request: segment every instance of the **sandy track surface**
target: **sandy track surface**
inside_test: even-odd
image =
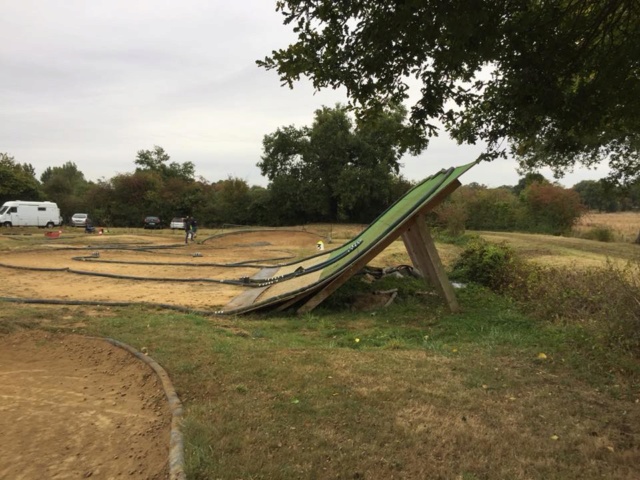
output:
[[[0,338],[0,479],[74,479],[81,478],[114,479],[118,478],[167,479],[171,415],[160,383],[151,368],[128,353],[101,340],[70,335],[65,336],[35,331],[24,331]]]
[[[0,338],[0,480],[100,478],[167,479],[171,413],[159,381],[150,368],[130,354],[102,340],[71,335],[67,336],[36,331],[23,331]],[[272,264],[290,261],[294,258],[314,253],[319,236],[308,232],[250,232],[213,238],[201,243],[183,244],[182,234],[140,235],[85,235],[65,232],[55,240],[45,239],[43,234],[1,236],[0,296],[39,299],[163,303],[205,310],[217,310],[243,291],[242,287],[202,281],[179,282],[170,280],[197,278],[208,279],[236,278],[253,275],[260,267],[220,267],[206,264],[247,262]],[[64,269],[167,280],[163,281],[110,278],[59,271],[36,271],[28,268]],[[74,257],[90,257],[89,261],[79,261]]]
[[[265,231],[244,233],[212,238],[203,243],[191,242],[185,246],[181,235],[169,234],[152,236],[116,235],[63,235],[57,239],[26,242],[19,238],[2,238],[3,247],[12,246],[11,252],[0,259],[0,296],[33,299],[75,300],[101,302],[139,302],[168,304],[201,310],[219,311],[230,301],[244,291],[246,287],[217,283],[218,280],[234,280],[257,273],[260,265],[269,265],[288,262],[301,255],[315,253],[315,243],[322,237],[308,232]],[[133,278],[113,278],[82,274],[78,272],[124,276]],[[44,269],[67,269],[71,271],[43,271],[14,268],[9,267]],[[248,261],[258,266],[231,265]],[[229,266],[215,266],[210,264],[224,264]]]

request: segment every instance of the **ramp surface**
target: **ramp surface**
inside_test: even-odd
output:
[[[284,304],[290,305],[308,298],[336,278],[345,274],[366,259],[377,254],[381,245],[389,243],[400,236],[406,224],[417,215],[431,210],[459,185],[458,178],[476,163],[476,162],[436,173],[419,183],[391,206],[354,239],[333,250],[315,255],[298,261],[263,270],[249,278],[240,279],[249,287],[253,287],[232,300],[223,313],[240,313],[278,307]]]

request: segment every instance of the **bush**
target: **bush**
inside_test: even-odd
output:
[[[513,266],[521,262],[512,249],[505,244],[494,244],[478,238],[469,243],[458,259],[453,263],[451,278],[463,282],[474,282],[488,287],[497,291],[502,291],[512,282],[513,272],[518,270]]]
[[[449,198],[433,211],[434,225],[446,229],[452,234],[462,233],[466,228],[474,230],[491,230],[496,231],[513,230],[516,225],[516,212],[520,208],[518,198],[507,188],[490,189],[484,186],[472,184],[468,186],[462,186],[451,194]]]
[[[570,189],[566,189],[556,185],[537,183],[532,183],[522,192],[521,197],[525,206],[525,215],[519,220],[523,229],[534,232],[559,235],[569,232],[583,213],[585,209],[581,202],[578,193]]]
[[[591,229],[580,234],[581,238],[603,242],[611,242],[615,241],[615,237],[612,229],[608,227],[596,227]]]
[[[434,213],[435,213],[438,224],[443,226],[448,235],[455,237],[463,234],[465,230],[465,223],[468,219],[468,215],[462,203],[461,202],[445,202],[437,207]]]
[[[537,318],[557,320],[568,322],[578,322],[595,331],[598,337],[609,346],[631,351],[636,355],[640,355],[640,264],[630,264],[623,268],[610,263],[603,267],[582,270],[565,268],[535,268],[535,275],[530,271],[526,282],[512,285],[509,292],[511,296],[520,301],[527,312]]]
[[[602,347],[621,349],[640,357],[640,263],[631,263],[623,267],[610,263],[603,267],[589,269],[541,266],[523,261],[507,246],[474,240],[462,253],[453,266],[452,279],[482,284],[514,299],[527,314],[541,321],[564,322],[580,325],[594,334],[593,338]]]

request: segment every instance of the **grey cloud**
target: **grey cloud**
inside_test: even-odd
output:
[[[136,151],[161,144],[175,161],[194,161],[197,173],[212,182],[233,175],[257,184],[265,184],[255,164],[260,160],[262,137],[282,125],[311,123],[315,109],[345,101],[344,91],[314,92],[308,81],[297,84],[294,90],[281,86],[276,74],[259,69],[254,61],[285,45],[294,38],[289,28],[282,25],[282,17],[275,12],[275,1],[184,0],[179,2],[158,2],[154,0],[113,0],[106,2],[75,0],[56,2],[48,0],[3,1],[0,19],[0,31],[8,41],[0,42],[0,152],[7,152],[20,162],[31,163],[40,174],[45,168],[73,160],[90,180],[133,170]],[[442,137],[433,141],[431,150],[421,156],[405,158],[403,172],[409,179],[419,179],[443,166],[458,165],[475,159],[480,147],[460,147]],[[514,162],[478,168],[468,180],[490,185],[517,182]]]

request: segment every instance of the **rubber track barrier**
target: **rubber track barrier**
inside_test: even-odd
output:
[[[126,351],[145,363],[154,371],[161,381],[164,392],[167,399],[172,416],[170,434],[169,465],[169,476],[170,480],[186,480],[184,468],[184,444],[181,429],[183,412],[183,408],[178,396],[168,375],[164,368],[150,357],[138,351],[130,346],[112,338],[90,337],[91,338],[98,338]]]

